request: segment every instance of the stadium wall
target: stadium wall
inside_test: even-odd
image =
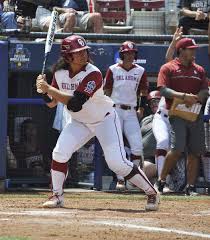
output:
[[[0,99],[2,104],[0,118],[0,124],[1,128],[0,135],[0,178],[4,179],[8,177],[6,169],[7,166],[6,161],[6,143],[8,119],[8,102],[13,104],[19,100],[23,101],[23,102],[30,98],[32,102],[39,97],[35,90],[32,90],[37,74],[40,73],[44,56],[44,43],[40,43],[29,41],[20,41],[14,40],[9,42],[5,41],[0,41],[0,79],[1,83],[0,94]],[[149,43],[147,44],[138,44],[139,55],[137,61],[140,65],[144,67],[149,76],[149,80],[155,82],[160,67],[165,61],[165,54],[169,44],[159,44]],[[118,58],[118,51],[120,44],[114,43],[103,43],[105,44],[90,43],[91,48],[90,53],[91,58],[96,66],[105,74],[108,67],[116,62]],[[203,44],[197,51],[197,58],[196,62],[205,68],[209,77],[210,75],[210,69],[208,55],[207,56],[208,48],[207,44]],[[94,184],[96,189],[100,189],[102,184],[101,179],[102,171],[100,161],[101,150],[97,148],[94,162],[96,171]],[[60,44],[59,43],[55,43],[49,58],[48,66],[52,65],[60,56],[59,48]],[[9,80],[9,92],[8,89],[8,78]],[[37,116],[38,109],[34,114]]]

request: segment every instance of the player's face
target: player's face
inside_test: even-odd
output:
[[[129,52],[124,52],[124,57],[123,61],[125,62],[129,62],[133,63],[133,62],[135,59],[135,52],[133,51],[127,51]]]
[[[88,60],[88,55],[87,50],[83,50],[78,52],[72,53],[72,63],[77,65],[81,65],[82,66],[86,64]]]
[[[157,111],[159,102],[161,100],[158,98],[153,98],[155,99],[151,99],[149,102],[149,105],[153,113],[155,113]]]
[[[186,62],[191,63],[195,61],[195,57],[196,49],[192,49],[188,48],[189,49],[184,49],[183,54],[183,56]]]

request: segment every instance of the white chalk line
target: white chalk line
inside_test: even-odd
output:
[[[19,215],[44,216],[57,216],[61,215],[78,213],[81,210],[76,209],[72,210],[74,209],[63,211],[62,208],[58,208],[60,209],[47,210],[46,209],[38,210],[27,210],[18,212],[5,211],[1,211],[0,209],[0,213],[3,215]],[[201,211],[196,213],[190,214],[192,213],[180,213],[176,215],[180,216],[193,216],[197,217],[204,216],[209,216],[210,214],[210,210],[205,210],[207,211]],[[171,215],[171,213],[158,212],[154,212],[154,215]]]
[[[192,236],[210,239],[210,234],[199,232],[186,231],[182,230],[167,228],[149,226],[141,225],[139,222],[138,225],[130,223],[126,223],[118,221],[100,220],[100,219],[95,221],[87,220],[89,221],[85,223],[88,224],[93,224],[104,225],[120,227],[126,228],[137,229],[141,229],[146,231],[155,232],[176,233],[176,234]],[[35,210],[16,212],[1,212],[1,215],[19,215],[40,216],[53,216],[51,217],[58,216],[63,216],[67,217],[67,215],[70,219],[76,212],[78,215],[78,210],[64,211],[60,209],[46,210],[42,209],[44,210]],[[209,211],[207,210],[208,211],[203,211],[197,214],[197,216],[205,215],[209,215]],[[2,218],[0,221],[4,220],[8,220],[10,219]],[[126,219],[122,220],[123,221]]]
[[[131,224],[128,223],[128,224],[118,222],[108,221],[89,221],[89,223],[92,222],[90,223],[101,225],[105,225],[119,227],[135,229],[140,229],[152,232],[158,232],[171,233],[175,233],[181,235],[196,236],[194,237],[209,238],[210,240],[210,234],[203,233],[199,232],[190,232],[182,230],[172,229],[168,228],[164,228],[148,226],[139,225]]]
[[[53,209],[53,211],[51,210],[39,210],[29,211],[13,212],[0,212],[2,216],[3,215],[18,215],[35,216],[65,216],[65,214],[70,214],[74,215],[73,214],[78,212],[77,210],[73,211],[60,211]]]

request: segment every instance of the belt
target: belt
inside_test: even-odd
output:
[[[116,104],[118,105],[114,104],[113,107],[118,107],[124,110],[126,110],[137,109],[134,107],[122,104]]]
[[[168,115],[167,114],[163,114],[164,117],[168,118]],[[161,114],[162,112],[160,110],[156,113]]]

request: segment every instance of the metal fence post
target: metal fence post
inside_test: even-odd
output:
[[[6,177],[6,149],[7,129],[7,118],[8,98],[8,42],[6,41],[0,41],[0,81],[1,85],[0,90],[0,100],[1,104],[0,111],[0,150],[0,179],[5,179]]]

